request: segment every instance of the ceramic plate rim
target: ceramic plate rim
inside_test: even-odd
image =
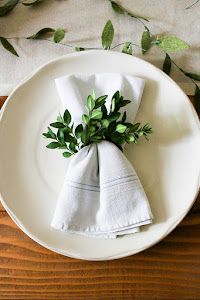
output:
[[[0,200],[3,206],[11,218],[15,223],[26,235],[39,244],[48,249],[62,255],[73,258],[94,261],[103,261],[117,259],[129,256],[134,255],[151,247],[160,242],[164,238],[180,223],[190,210],[196,199],[200,189],[198,185],[193,199],[191,199],[190,204],[180,217],[174,221],[170,228],[159,238],[149,245],[136,250],[135,249],[110,256],[106,257],[102,257],[96,258],[74,254],[67,250],[63,251],[59,249],[51,247],[46,244],[31,233],[26,228],[20,221],[17,217],[9,208],[6,203],[6,201],[0,191]],[[4,103],[1,109],[0,118],[0,127],[4,112],[8,104],[8,102],[12,100],[12,96],[17,90],[21,88],[29,81],[33,78],[43,69],[48,66],[57,62],[58,61],[72,58],[91,54],[96,53],[105,53],[102,55],[110,54],[112,53],[118,56],[127,56],[127,54],[112,51],[106,52],[102,50],[91,50],[89,51],[77,52],[64,55],[51,60],[48,62],[37,68],[32,72],[17,85],[8,97]],[[175,86],[181,92],[190,108],[191,108],[196,125],[199,126],[199,121],[198,116],[195,110],[188,97],[180,87],[177,83],[161,70],[150,63],[138,57],[134,56],[134,59],[140,61],[149,65],[163,76]],[[200,173],[199,175],[199,184],[200,182]]]

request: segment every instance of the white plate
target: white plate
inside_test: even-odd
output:
[[[0,124],[1,157],[0,180],[0,187],[3,204],[10,215],[21,229],[35,241],[52,250],[68,256],[91,260],[97,260],[112,259],[134,254],[147,248],[158,242],[165,236],[178,224],[188,211],[193,203],[199,187],[200,163],[200,134],[198,118],[187,97],[173,81],[161,71],[145,61],[128,55],[107,51],[90,51],[71,54],[57,59],[42,67],[17,87],[7,100],[2,112]],[[124,72],[136,75],[146,79],[146,85],[144,94],[137,118],[138,121],[151,123],[155,131],[149,142],[141,141],[137,146],[128,146],[126,153],[136,169],[147,194],[155,218],[153,225],[146,227],[139,233],[112,240],[105,240],[85,237],[56,231],[50,228],[50,222],[56,204],[56,200],[63,181],[65,172],[68,162],[57,150],[51,151],[45,148],[46,141],[40,136],[50,121],[54,120],[60,109],[60,104],[54,83],[54,78],[70,73],[94,73],[97,72]]]

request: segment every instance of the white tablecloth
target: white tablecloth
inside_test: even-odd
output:
[[[38,6],[34,7],[26,7],[20,4],[7,16],[0,18],[0,36],[9,37],[26,37],[36,32],[43,27],[64,28],[67,32],[64,42],[73,46],[92,47],[101,47],[101,34],[103,27],[108,19],[111,19],[115,29],[115,37],[112,45],[128,41],[140,44],[141,35],[143,31],[143,26],[136,20],[126,16],[117,15],[112,9],[108,0],[46,0]],[[147,16],[150,20],[147,24],[153,34],[160,34],[164,33],[176,35],[190,44],[191,49],[171,55],[179,66],[190,72],[199,72],[200,53],[199,49],[200,13],[200,3],[188,10],[184,9],[194,0],[121,0],[119,3],[136,13]],[[71,52],[75,49],[61,45],[39,40],[28,40],[15,38],[10,40],[20,56],[19,59],[0,47],[0,95],[8,95],[16,85],[25,77],[36,68],[52,59]],[[139,49],[134,48],[134,55],[141,57],[161,68],[164,57],[160,50],[153,47],[147,54],[142,55]],[[182,74],[173,69],[172,76],[182,87],[190,95],[193,91],[193,86],[187,78]],[[115,51],[121,51],[118,47]]]

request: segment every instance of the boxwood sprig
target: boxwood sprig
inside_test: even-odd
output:
[[[138,123],[133,124],[126,121],[126,111],[122,114],[120,111],[121,108],[129,104],[132,101],[124,99],[124,97],[117,90],[111,99],[111,103],[109,111],[107,109],[105,103],[108,97],[106,94],[97,98],[96,97],[94,92],[87,97],[87,102],[86,106],[87,110],[87,114],[82,114],[82,123],[78,125],[74,128],[70,112],[66,109],[62,117],[59,113],[56,122],[50,124],[46,133],[43,133],[43,137],[54,140],[45,147],[51,149],[64,149],[63,156],[68,157],[77,153],[82,148],[93,143],[98,143],[104,140],[110,141],[123,151],[122,146],[125,142],[129,143],[137,143],[138,139],[143,136],[144,138],[148,139],[148,135],[152,133],[152,127],[148,124],[142,125]],[[51,128],[58,131],[54,132]]]

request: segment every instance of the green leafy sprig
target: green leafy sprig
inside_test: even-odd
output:
[[[28,37],[24,38],[33,40],[40,39],[44,40],[43,36],[44,37],[48,35],[48,37],[52,37],[52,40],[48,39],[44,39],[47,41],[49,41],[55,43],[59,43],[64,39],[65,35],[65,30],[62,28],[55,29],[47,27],[41,29],[37,32]],[[17,52],[9,41],[9,40],[13,38],[9,38],[1,37],[0,35],[0,42],[2,45],[4,49],[17,56],[19,56]]]
[[[111,21],[112,20],[108,20],[105,25],[102,32],[101,39],[102,47],[106,50],[113,49],[123,45],[122,52],[131,55],[133,54],[133,47],[135,46],[140,48],[144,55],[154,45],[158,48],[165,53],[165,59],[163,65],[163,71],[169,75],[173,63],[179,70],[193,82],[195,86],[195,107],[199,113],[200,111],[200,89],[196,82],[199,81],[200,74],[185,71],[176,64],[169,56],[168,52],[176,52],[188,49],[189,45],[177,37],[176,36],[166,35],[157,36],[156,38],[151,34],[150,30],[143,21],[149,21],[146,17],[140,16],[131,12],[113,0],[108,0],[110,3],[112,8],[117,14],[126,15],[134,18],[140,21],[144,27],[141,39],[141,44],[140,46],[130,41],[120,44],[113,46],[112,47],[112,43],[114,38],[114,27]],[[67,45],[66,43],[61,43],[65,36],[65,30],[61,28],[56,29],[50,28],[43,28],[34,34],[25,38],[34,40],[39,39],[55,43],[59,43],[64,46],[68,47],[73,48],[77,51],[83,51],[93,49],[101,49],[103,48],[88,48],[80,46],[75,48],[71,45]],[[0,6],[0,17],[4,16],[13,10],[16,5],[20,3],[27,6],[33,6],[45,0],[9,0],[2,6]],[[14,55],[19,56],[17,52],[9,41],[13,38],[10,37],[8,38],[0,36],[0,42],[4,49],[5,49]],[[198,0],[188,7],[186,8],[190,8],[199,2]],[[48,35],[46,34],[51,35],[52,39],[43,38]],[[22,36],[21,39],[25,39]]]
[[[54,141],[45,146],[50,149],[65,149],[62,156],[69,157],[76,153],[82,148],[93,143],[98,143],[104,140],[110,141],[122,150],[122,146],[125,142],[130,143],[137,143],[138,139],[143,136],[148,140],[148,135],[152,133],[152,127],[148,124],[142,125],[138,123],[133,124],[126,121],[126,111],[122,114],[120,111],[121,108],[127,105],[132,101],[129,100],[125,100],[118,90],[112,97],[109,113],[107,110],[105,103],[108,96],[104,95],[97,98],[94,93],[88,96],[86,105],[88,113],[82,115],[82,123],[78,125],[74,128],[70,112],[66,109],[63,116],[59,115],[56,122],[50,124],[46,133],[43,133],[43,136]],[[58,129],[55,133],[51,128]]]

